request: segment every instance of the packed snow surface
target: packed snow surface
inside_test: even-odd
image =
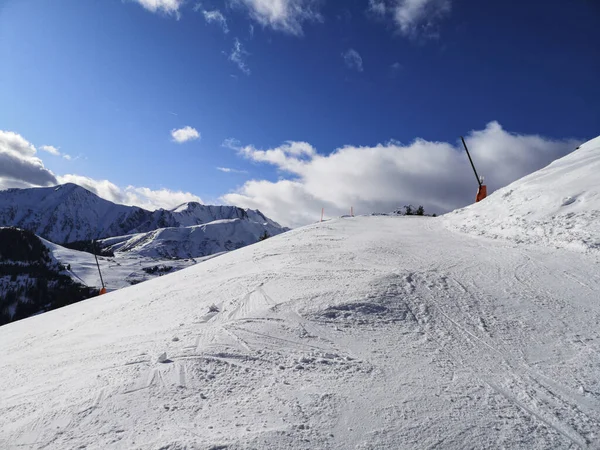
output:
[[[0,448],[245,449],[515,448],[519,449],[600,448],[600,258],[597,252],[579,252],[458,233],[447,228],[444,219],[378,216],[338,219],[294,230],[161,278],[1,327]]]
[[[483,201],[447,215],[447,224],[452,228],[467,232],[493,237],[501,237],[517,242],[538,243],[580,251],[600,251],[600,136],[582,145],[574,152],[552,163],[547,167],[521,179],[498,191]]]

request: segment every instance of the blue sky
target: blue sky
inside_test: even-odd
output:
[[[588,0],[529,2],[446,0],[233,0],[229,1],[131,0],[4,0],[0,5],[0,130],[16,134],[35,149],[23,155],[55,176],[57,182],[76,181],[113,200],[145,206],[165,206],[196,196],[207,202],[227,202],[260,209],[289,225],[307,223],[321,204],[334,214],[356,203],[363,212],[406,202],[422,203],[439,213],[470,202],[471,193],[457,141],[462,133],[484,148],[473,150],[496,188],[573,150],[573,143],[598,136],[600,56],[597,33],[600,3]],[[42,184],[0,171],[3,187]],[[174,142],[172,131],[186,127],[194,128],[200,137],[181,143]],[[449,163],[440,146],[451,147],[460,159]],[[448,178],[438,164],[462,172]],[[51,146],[70,159],[44,151],[43,146]],[[311,150],[298,150],[298,142],[306,142]],[[503,144],[519,148],[515,156]],[[395,197],[386,197],[389,189],[395,190]],[[5,147],[16,140],[5,138]],[[240,171],[221,172],[218,167]]]

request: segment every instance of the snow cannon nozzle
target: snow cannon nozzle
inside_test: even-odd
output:
[[[479,187],[477,192],[476,199],[476,203],[486,198],[487,194],[487,187],[483,184],[484,176],[479,176],[477,172],[474,164],[465,141],[463,136],[461,136],[461,140],[463,144],[473,170]]]

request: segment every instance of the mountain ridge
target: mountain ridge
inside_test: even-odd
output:
[[[203,205],[196,202],[184,203],[170,210],[162,209],[151,211],[135,206],[121,205],[102,198],[81,186],[71,183],[50,187],[20,189],[16,188],[0,191],[0,226],[12,226],[30,231],[50,241],[60,244],[147,232],[163,228],[201,225],[216,220],[237,218],[265,224],[283,231],[288,229],[269,219],[258,210],[244,209],[234,206]]]

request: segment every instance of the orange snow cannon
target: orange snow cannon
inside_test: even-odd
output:
[[[487,189],[486,185],[481,184],[477,192],[476,198],[476,202],[478,202],[486,198],[487,194]]]
[[[478,190],[476,196],[476,203],[481,201],[487,197],[487,186],[483,184],[483,177],[480,177],[477,172],[470,154],[468,150],[467,146],[463,137],[461,136],[462,143],[465,149],[473,170],[477,180],[478,186]]]
[[[103,295],[107,293],[107,291],[105,287],[102,287],[99,292],[99,295]]]

